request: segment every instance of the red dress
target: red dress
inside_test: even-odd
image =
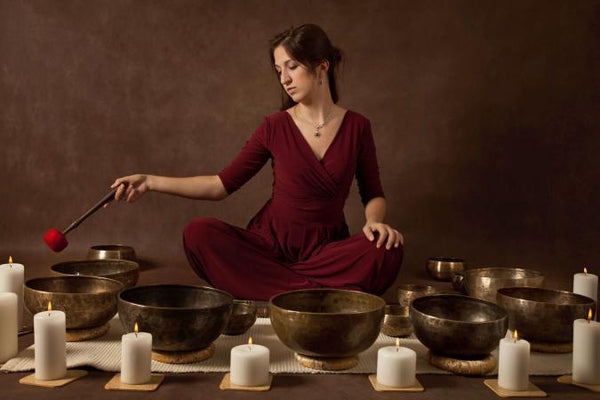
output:
[[[402,260],[402,247],[386,250],[384,245],[377,250],[375,242],[368,241],[363,232],[350,236],[344,217],[343,208],[353,180],[356,175],[362,202],[366,204],[372,198],[384,196],[380,181],[374,143],[369,121],[358,113],[347,111],[337,133],[322,160],[318,159],[289,114],[283,111],[267,116],[230,165],[218,174],[229,195],[237,190],[252,177],[271,159],[274,178],[272,197],[252,219],[245,230],[213,218],[196,218],[189,223],[184,232],[184,247],[190,264],[196,273],[216,287],[227,291],[238,298],[265,300],[282,291],[307,288],[326,287],[354,289],[381,294],[394,282]]]

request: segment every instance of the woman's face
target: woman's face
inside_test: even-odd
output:
[[[312,94],[316,91],[318,79],[316,74],[311,73],[307,67],[293,59],[287,52],[283,46],[278,46],[274,51],[275,68],[279,76],[281,85],[294,102],[298,103],[310,98]]]

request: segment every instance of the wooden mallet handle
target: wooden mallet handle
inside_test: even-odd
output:
[[[62,234],[66,235],[70,231],[74,229],[82,223],[86,219],[107,203],[113,200],[117,189],[113,189],[100,200],[92,207],[65,229]]]

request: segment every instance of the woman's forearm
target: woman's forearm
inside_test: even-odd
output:
[[[228,196],[227,192],[220,179],[217,175],[212,175],[188,177],[171,177],[148,175],[148,189],[152,191],[175,195],[189,198],[205,200],[220,200]]]
[[[381,197],[377,197],[372,199],[366,204],[365,209],[365,217],[367,222],[383,222],[385,217],[386,211],[386,202],[385,198]]]

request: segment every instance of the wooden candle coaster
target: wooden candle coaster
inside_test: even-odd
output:
[[[183,364],[199,362],[210,358],[214,355],[215,347],[213,342],[209,346],[203,349],[191,351],[183,351],[179,352],[173,351],[164,351],[152,350],[152,359],[158,362],[173,364]]]
[[[121,374],[117,372],[110,381],[105,384],[104,388],[107,390],[135,391],[140,391],[144,392],[155,391],[160,386],[164,379],[164,375],[160,374],[151,374],[151,378],[150,382],[142,384],[126,384],[121,382]]]
[[[499,387],[497,379],[487,379],[489,380],[484,380],[484,384],[500,397],[547,397],[547,393],[543,391],[536,386],[530,382],[528,387],[526,390],[518,391],[506,389]]]
[[[415,385],[408,387],[393,387],[384,385],[378,382],[376,374],[371,374],[368,378],[375,391],[388,391],[411,392],[421,392],[425,390],[418,380],[415,377]]]
[[[600,384],[587,384],[576,382],[572,380],[572,375],[564,375],[557,378],[557,382],[565,384],[569,384],[587,389],[594,392],[600,392]]]
[[[346,370],[355,367],[358,363],[358,357],[354,356],[342,358],[333,358],[315,357],[307,356],[295,353],[295,357],[302,366],[313,369],[317,370],[328,371],[335,371]]]
[[[572,342],[562,343],[535,342],[530,342],[531,350],[532,351],[546,353],[570,353],[573,351],[573,347]]]
[[[430,364],[439,368],[456,374],[473,376],[474,375],[483,375],[493,371],[496,367],[496,359],[491,354],[486,358],[479,360],[466,360],[458,359],[437,355],[430,352],[428,354],[428,359]]]
[[[272,375],[269,375],[269,380],[267,384],[262,386],[243,386],[232,384],[230,380],[230,373],[226,373],[221,382],[219,386],[219,390],[226,390],[249,391],[258,392],[265,391],[269,391],[271,387],[272,379]]]
[[[22,378],[19,381],[20,384],[43,387],[54,388],[64,386],[82,377],[86,376],[88,372],[84,370],[67,370],[65,377],[59,379],[53,380],[37,380],[35,377],[35,373]]]
[[[100,337],[104,335],[108,332],[109,328],[109,323],[96,327],[89,328],[83,329],[66,329],[66,342],[75,342],[89,340]]]

